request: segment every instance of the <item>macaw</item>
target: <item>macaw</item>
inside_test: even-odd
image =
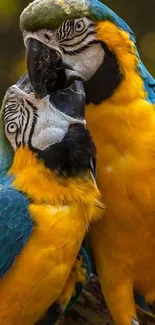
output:
[[[150,305],[155,299],[155,149],[155,81],[143,64],[138,53],[134,34],[127,24],[110,9],[97,0],[34,0],[21,14],[20,23],[27,54],[27,68],[31,84],[36,95],[41,98],[71,82],[76,77],[83,81],[86,97],[86,119],[97,149],[97,159],[96,174],[98,187],[101,192],[105,209],[102,218],[90,227],[90,242],[98,275],[101,283],[103,294],[116,325],[125,325],[138,324],[134,299],[134,292],[138,293],[142,304],[147,309],[146,300]],[[59,69],[60,60],[66,68],[64,75]]]
[[[95,157],[95,147],[85,123],[84,114],[85,97],[82,82],[74,80],[68,88],[56,92],[52,95],[41,99],[35,97],[26,73],[15,86],[9,87],[0,114],[0,280],[0,325],[33,325],[46,314],[49,307],[53,308],[49,324],[53,324],[64,311],[73,301],[83,288],[91,272],[88,257],[81,245],[90,222],[97,218],[102,207],[100,203],[100,194],[91,171],[91,165]],[[61,100],[58,108],[56,104]]]

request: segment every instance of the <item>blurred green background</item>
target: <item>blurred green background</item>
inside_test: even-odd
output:
[[[25,60],[24,47],[21,34],[19,27],[19,16],[24,7],[31,1],[28,0],[0,0],[0,101],[1,101],[8,86],[16,82],[21,74],[25,71]],[[155,78],[155,0],[106,0],[103,2],[119,14],[130,26],[134,31],[137,37],[137,45],[142,59],[149,70]]]

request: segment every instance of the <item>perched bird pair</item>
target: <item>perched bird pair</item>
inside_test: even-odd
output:
[[[126,325],[137,324],[136,309],[134,299],[134,293],[140,294],[138,301],[148,310],[143,296],[149,304],[155,300],[155,148],[155,80],[146,69],[141,61],[135,45],[135,38],[133,33],[126,23],[108,8],[97,0],[35,0],[22,13],[20,23],[27,52],[27,62],[29,78],[37,98],[42,98],[71,83],[74,78],[78,78],[83,81],[86,97],[86,119],[97,148],[97,184],[102,194],[105,212],[100,220],[92,225],[90,232],[90,243],[93,251],[94,259],[105,299],[116,325]],[[66,70],[60,68],[66,66]]]
[[[134,325],[138,323],[134,298],[134,293],[139,294],[137,302],[148,311],[145,299],[150,305],[155,299],[155,241],[154,237],[155,223],[155,156],[154,152],[155,132],[155,80],[148,72],[142,63],[136,48],[134,34],[124,21],[104,5],[97,0],[36,0],[27,7],[22,14],[20,23],[27,52],[27,65],[29,78],[36,98],[41,101],[48,96],[52,99],[55,93],[63,92],[63,88],[70,87],[75,79],[82,79],[86,96],[86,119],[97,148],[97,184],[102,195],[105,208],[102,218],[91,225],[89,241],[93,251],[94,259],[105,299],[116,325]],[[37,159],[42,159],[47,168],[52,167],[49,163],[49,152],[36,147],[40,126],[33,129],[34,122],[30,119],[30,114],[26,109],[26,113],[31,122],[31,133],[24,131],[24,135],[20,141],[18,133],[12,141],[12,145],[30,137],[34,134],[34,141],[29,141],[29,147],[25,147],[26,156],[18,167],[15,162],[11,170],[12,176],[16,175],[14,183],[18,190],[28,191],[28,187],[19,178],[21,174],[19,168],[23,168],[30,158],[27,154],[37,155]],[[16,263],[1,282],[6,281],[6,286],[10,283],[9,289],[17,286],[12,287],[11,272],[18,269]],[[53,99],[55,105],[61,102],[62,95]],[[43,190],[45,202],[48,198],[46,185]],[[35,192],[38,188],[38,184],[35,180],[36,185],[35,190],[29,200],[34,199]],[[41,301],[38,293],[35,308]],[[39,304],[38,313],[38,318],[40,317],[42,308]],[[61,136],[57,129],[54,133],[62,140]],[[39,213],[31,209],[34,215],[39,217]],[[84,148],[90,147],[83,139]],[[7,260],[4,253],[7,265],[15,258]],[[71,128],[73,137],[77,130]],[[36,165],[30,175],[35,175]],[[27,182],[27,170],[23,177]],[[44,113],[39,122],[47,117]],[[40,176],[39,180],[45,184],[44,180]],[[19,153],[23,153],[24,149],[20,148]],[[25,296],[25,304],[27,307],[27,297]],[[36,149],[31,153],[30,147]],[[24,258],[25,254],[21,253],[20,257]],[[49,264],[45,263],[47,267],[49,273]],[[5,170],[9,169],[3,163]],[[5,148],[3,158],[7,152]],[[10,282],[6,279],[10,275]],[[35,255],[29,260],[33,261]],[[4,266],[4,271],[9,268]],[[24,130],[28,130],[26,124]],[[73,228],[77,225],[73,222]],[[40,139],[44,140],[44,135]],[[76,251],[80,248],[80,243]]]
[[[95,146],[87,129],[84,117],[84,111],[85,97],[82,82],[76,80],[67,88],[57,92],[52,96],[47,96],[42,99],[36,99],[26,73],[17,84],[9,88],[2,106],[0,118],[0,260],[0,325],[33,325],[45,315],[48,308],[52,308],[52,322],[54,323],[67,307],[80,293],[87,281],[91,273],[88,256],[84,249],[80,248],[89,224],[99,216],[100,204],[100,195],[95,183],[91,168],[92,161],[95,157]],[[56,102],[61,99],[61,103],[57,107]]]

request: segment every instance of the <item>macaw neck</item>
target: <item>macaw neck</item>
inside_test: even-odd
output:
[[[97,39],[106,44],[109,50],[115,55],[119,68],[119,72],[122,76],[121,80],[118,86],[114,89],[112,96],[109,96],[109,99],[116,104],[121,105],[119,104],[125,105],[137,100],[142,99],[146,99],[147,95],[144,88],[144,82],[140,76],[139,67],[139,59],[137,55],[137,50],[134,43],[130,38],[129,33],[122,30],[117,26],[109,21],[101,22],[96,24]],[[104,92],[104,87],[102,91]]]
[[[88,81],[84,82],[84,86],[86,94],[86,103],[87,105],[91,103],[95,104],[99,104],[112,96],[114,92],[119,86],[121,82],[123,77],[121,73],[120,72],[119,66],[114,54],[108,49],[107,45],[103,42],[102,41],[102,46],[104,53],[104,58],[102,63],[96,72]]]
[[[0,178],[5,177],[7,175],[10,168],[12,164],[13,160],[13,152],[12,148],[7,139],[4,133],[3,127],[1,123],[0,126]]]
[[[99,197],[99,192],[94,183],[90,174],[89,170],[84,173],[83,177],[69,177],[59,176],[57,171],[53,171],[46,167],[43,161],[37,158],[37,154],[31,151],[28,146],[23,147],[25,148],[21,147],[16,151],[13,164],[10,170],[9,175],[15,178],[13,185],[16,189],[27,194],[27,195],[33,202],[41,204],[43,203],[53,205],[66,204],[74,202],[85,202],[93,199],[92,197]]]

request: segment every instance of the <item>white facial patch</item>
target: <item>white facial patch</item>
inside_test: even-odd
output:
[[[57,110],[50,102],[50,97],[46,95],[46,98],[40,100],[35,98],[33,93],[28,94],[20,90],[17,86],[12,86],[8,93],[8,99],[5,106],[4,111],[4,119],[5,133],[12,146],[15,151],[21,146],[31,143],[32,146],[39,149],[44,149],[53,144],[60,142],[64,137],[68,131],[70,125],[78,123],[82,124],[86,124],[85,120],[75,119]]]
[[[68,131],[69,126],[73,124],[79,123],[82,124],[86,124],[85,120],[75,119],[59,111],[51,104],[49,100],[49,96],[42,100],[41,101],[39,105],[37,123],[36,123],[32,139],[32,144],[33,146],[38,148],[39,149],[44,149],[49,146],[56,143],[61,142],[64,137]]]
[[[103,62],[104,58],[104,52],[102,47],[100,43],[96,44],[93,44],[83,52],[79,53],[75,56],[71,56],[66,54],[63,58],[64,61],[70,65],[74,67],[75,72],[70,70],[69,69],[66,73],[68,78],[75,74],[82,78],[85,81],[90,79],[96,72]]]

